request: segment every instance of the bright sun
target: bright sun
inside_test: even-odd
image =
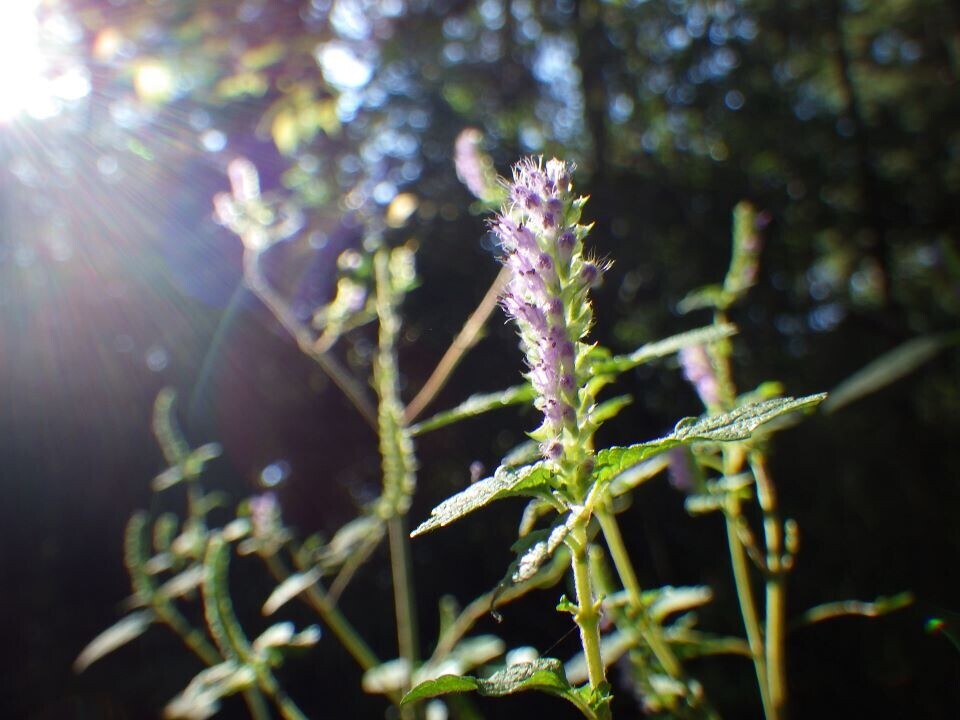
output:
[[[0,4],[0,122],[7,121],[38,103],[44,102],[47,91],[47,84],[44,77],[45,63],[40,48],[40,29],[37,13],[39,0],[7,0]]]

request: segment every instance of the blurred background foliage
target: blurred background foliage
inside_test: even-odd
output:
[[[597,337],[621,351],[707,319],[680,317],[675,306],[692,288],[721,281],[728,257],[732,207],[747,198],[762,212],[764,246],[759,284],[733,318],[742,329],[736,356],[744,389],[775,378],[796,395],[832,388],[876,357],[916,337],[956,330],[960,305],[960,7],[932,0],[480,0],[44,0],[38,6],[41,73],[22,91],[32,64],[6,50],[0,103],[0,449],[3,609],[0,707],[5,717],[151,717],[196,670],[173,639],[151,635],[77,679],[68,669],[79,648],[111,619],[111,604],[125,592],[119,544],[126,516],[148,498],[148,481],[162,465],[149,433],[150,404],[159,387],[172,383],[189,401],[180,414],[192,439],[222,441],[227,457],[213,466],[223,487],[237,498],[278,478],[289,521],[306,532],[335,529],[377,491],[376,438],[240,284],[240,247],[211,217],[211,196],[226,189],[225,166],[240,154],[257,162],[264,187],[303,211],[303,228],[268,257],[271,277],[306,315],[335,292],[333,267],[363,242],[363,225],[418,244],[422,287],[410,296],[401,358],[409,400],[498,271],[485,221],[453,170],[454,140],[467,126],[479,129],[500,173],[522,154],[556,155],[575,161],[597,252],[617,261],[597,295]],[[800,521],[803,548],[790,590],[792,615],[820,601],[914,591],[915,608],[873,623],[850,618],[790,635],[790,661],[796,716],[953,717],[960,704],[960,659],[944,639],[923,634],[923,620],[934,615],[958,626],[960,357],[950,345],[904,380],[781,437],[773,461],[785,512]],[[734,601],[714,524],[683,517],[681,499],[664,484],[641,492],[631,516],[641,579],[648,584],[710,582],[718,597],[702,622],[731,633]],[[491,516],[414,545],[424,633],[435,632],[437,598],[450,591],[464,603],[498,579],[517,517]],[[468,480],[472,460],[492,466],[535,420],[506,413],[421,441],[422,484],[414,518]],[[365,718],[383,712],[379,700],[361,697],[341,650],[325,640],[291,675],[291,692],[323,686],[303,707],[321,717],[331,705]],[[512,330],[496,318],[433,408],[514,383],[522,363]],[[678,372],[637,372],[637,402],[615,443],[652,437],[698,405]],[[748,664],[733,658],[695,667],[716,703],[734,717],[756,716]],[[570,643],[563,620],[536,608],[507,617],[498,632],[544,650],[544,636]],[[368,615],[374,643],[390,648],[389,622],[379,631],[377,596],[358,590],[348,606]],[[336,349],[359,372],[369,365],[373,335],[361,330]],[[490,717],[516,717],[527,700],[481,706]],[[234,589],[240,600],[267,587],[253,576]],[[367,588],[390,580],[371,568]]]

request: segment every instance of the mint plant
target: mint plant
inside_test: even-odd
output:
[[[719,653],[743,654],[754,666],[765,715],[773,720],[787,714],[785,583],[798,548],[796,524],[782,518],[766,455],[771,433],[822,402],[825,396],[785,397],[775,382],[741,394],[734,385],[731,344],[737,330],[726,315],[756,281],[760,244],[754,211],[744,203],[735,211],[733,260],[723,284],[698,290],[681,303],[681,311],[713,310],[712,323],[617,355],[589,337],[594,318],[590,295],[609,266],[587,249],[591,226],[580,223],[587,200],[573,192],[573,166],[558,159],[526,158],[514,166],[512,180],[497,184],[477,133],[457,141],[457,172],[485,210],[501,205],[491,224],[503,269],[420,391],[404,405],[397,352],[404,297],[418,286],[412,245],[388,246],[382,218],[367,218],[363,253],[340,265],[336,296],[303,321],[260,269],[264,253],[300,230],[299,210],[260,189],[255,166],[242,159],[230,165],[232,192],[215,198],[216,214],[244,243],[244,282],[378,433],[381,472],[380,494],[331,537],[298,538],[284,523],[277,496],[266,492],[238,503],[233,519],[224,516],[225,496],[203,489],[202,470],[220,451],[214,444],[191,449],[175,423],[172,390],[158,397],[153,430],[170,466],[153,481],[155,493],[183,492],[184,510],[150,517],[137,513],[127,529],[126,560],[133,588],[129,614],[91,642],[75,661],[78,671],[159,623],[171,628],[205,667],[165,708],[167,718],[209,718],[225,697],[240,693],[253,719],[306,717],[282,688],[281,664],[321,641],[321,627],[341,643],[363,671],[362,691],[383,696],[405,718],[422,717],[425,702],[434,716],[478,717],[460,693],[500,696],[533,689],[567,700],[586,718],[607,720],[617,707],[607,671],[616,662],[628,670],[626,682],[650,715],[712,719],[720,714],[684,665],[690,658]],[[416,438],[479,414],[531,403],[543,420],[494,472],[438,504],[410,536],[436,531],[504,497],[527,497],[512,564],[499,584],[462,608],[443,602],[438,640],[426,659],[417,623],[408,516],[417,486]],[[713,598],[707,586],[642,588],[618,518],[633,490],[670,468],[690,513],[721,512],[747,641],[698,630],[692,611]],[[596,447],[596,433],[633,400],[628,394],[607,396],[607,389],[638,366],[676,355],[704,405],[703,416],[680,419],[664,437],[624,446]],[[481,394],[418,422],[498,304],[515,325],[526,367],[522,383],[495,393]],[[570,574],[575,596],[560,595],[555,608],[569,615],[580,639],[580,655],[566,659],[542,657],[532,648],[511,648],[498,636],[472,634],[479,619],[536,590],[552,588]],[[396,658],[381,660],[364,638],[363,619],[349,618],[337,599],[384,540],[389,546],[397,644]],[[273,617],[294,599],[311,607],[320,624],[299,629],[282,620],[253,635],[231,600],[227,575],[232,554],[257,556],[276,585],[260,606],[263,617]],[[357,378],[330,352],[341,339],[372,321],[378,325],[371,378]],[[811,623],[866,607],[874,615],[902,606],[910,599],[902,595],[872,604],[822,606],[802,617]],[[753,531],[748,507],[758,507],[762,529]]]

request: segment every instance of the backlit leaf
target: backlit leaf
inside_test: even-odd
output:
[[[544,692],[567,700],[573,704],[588,718],[598,717],[584,699],[568,682],[561,661],[551,658],[545,658],[530,662],[518,663],[502,669],[485,680],[467,676],[447,675],[419,684],[403,698],[401,705],[416,701],[448,694],[475,691],[484,696],[498,697],[531,690]]]
[[[417,436],[473,416],[506,406],[525,403],[534,400],[534,391],[529,384],[515,386],[493,393],[473,395],[459,405],[449,410],[445,411],[414,425],[410,429],[412,435]]]
[[[264,616],[270,616],[285,604],[318,581],[321,577],[319,568],[314,568],[306,572],[294,574],[290,576],[274,589],[262,607],[261,611]]]
[[[147,610],[143,610],[128,615],[95,637],[83,650],[74,661],[73,668],[78,673],[83,671],[94,662],[140,636],[146,631],[155,618],[154,612]]]
[[[823,412],[831,413],[900,379],[930,360],[951,342],[949,336],[940,335],[915,338],[879,356],[838,385],[830,394],[830,398],[823,405]]]
[[[522,496],[535,497],[541,494],[548,485],[552,473],[544,463],[540,462],[517,469],[502,467],[497,470],[493,476],[476,482],[463,491],[449,498],[432,510],[431,517],[410,534],[412,538],[448,524],[494,501],[505,497]]]

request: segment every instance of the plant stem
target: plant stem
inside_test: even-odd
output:
[[[592,690],[596,691],[606,682],[604,665],[601,657],[599,627],[600,612],[593,596],[587,550],[589,541],[586,527],[588,519],[579,520],[572,530],[570,536],[571,562],[574,576],[577,599],[577,610],[574,619],[579,628],[581,641],[587,666],[589,683]]]
[[[400,398],[396,345],[401,323],[396,309],[400,299],[391,279],[389,251],[382,248],[374,255],[374,264],[377,300],[376,306],[379,323],[378,351],[374,375],[378,398],[377,419],[383,475],[383,492],[379,501],[378,513],[386,520],[390,552],[399,654],[408,664],[411,679],[419,659],[417,626],[410,555],[410,541],[406,528],[405,517],[416,482],[413,445]],[[417,713],[414,706],[405,706],[400,709],[401,718],[415,718]],[[402,690],[409,690],[409,681]]]
[[[267,307],[281,325],[296,342],[300,350],[318,364],[321,368],[350,401],[368,424],[373,428],[377,429],[377,415],[363,388],[332,355],[317,351],[314,346],[315,340],[312,333],[299,319],[284,300],[273,288],[262,272],[259,262],[259,252],[248,249],[244,251],[244,280],[247,286]]]
[[[560,553],[554,556],[546,567],[541,569],[532,579],[515,584],[509,584],[505,589],[496,588],[475,599],[463,609],[454,621],[439,638],[435,649],[428,663],[437,665],[455,648],[457,644],[472,628],[478,620],[498,607],[509,603],[535,589],[550,587],[556,584],[565,573],[570,562]]]
[[[471,314],[421,389],[405,409],[405,419],[409,424],[414,421],[436,396],[443,387],[462,358],[478,341],[482,330],[487,320],[495,308],[500,294],[509,276],[509,270],[503,266],[476,308]]]
[[[659,627],[654,623],[650,623],[642,600],[641,587],[634,571],[615,516],[604,509],[597,509],[595,513],[598,520],[619,577],[628,595],[631,605],[637,614],[641,635],[666,672],[673,678],[682,680],[684,676],[683,668],[663,638]]]
[[[749,575],[749,560],[737,534],[737,526],[740,516],[739,504],[734,508],[724,510],[727,537],[736,589],[751,655],[754,663],[765,716],[769,720],[774,717],[769,696],[769,692],[764,644]]]
[[[783,537],[781,524],[777,509],[777,499],[775,489],[767,470],[765,458],[760,451],[751,454],[750,463],[756,482],[758,502],[762,512],[766,551],[766,620],[765,645],[769,690],[769,698],[775,718],[785,718],[787,690],[784,635],[786,622],[785,593],[786,570],[783,566]]]
[[[418,660],[417,638],[418,634],[412,583],[409,540],[405,520],[402,516],[394,516],[388,522],[388,533],[397,625],[399,655],[409,663],[411,674],[416,667]]]

